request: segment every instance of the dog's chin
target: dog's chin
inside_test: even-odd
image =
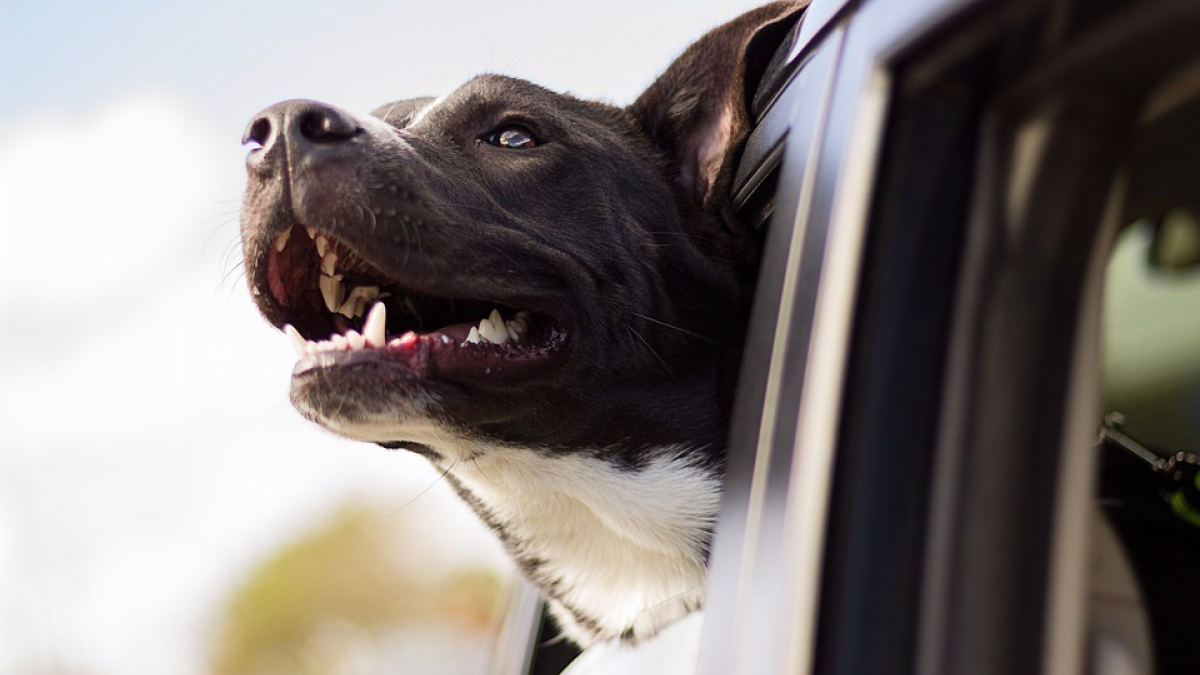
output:
[[[431,413],[439,407],[439,398],[414,382],[411,376],[395,369],[368,363],[338,367],[310,368],[293,375],[290,397],[294,407],[306,418],[334,433],[351,439],[372,442],[429,442],[428,437],[439,426],[430,423]]]
[[[566,335],[553,329],[543,336],[531,331],[525,345],[503,345],[445,340],[442,332],[414,335],[384,347],[311,353],[300,360],[292,373],[291,402],[304,417],[339,435],[356,440],[401,445],[412,443],[439,447],[467,435],[481,423],[496,420],[495,401],[514,400],[511,389],[535,387],[553,377],[566,360]]]

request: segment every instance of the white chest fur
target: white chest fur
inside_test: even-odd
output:
[[[661,628],[704,605],[705,547],[715,519],[720,496],[720,477],[699,459],[705,455],[677,445],[646,450],[638,467],[626,467],[606,459],[604,450],[564,452],[487,444],[464,438],[435,423],[382,419],[346,425],[332,419],[321,423],[344,436],[370,441],[404,438],[432,447],[443,457],[435,463],[499,536],[530,578],[550,596],[549,604],[567,635],[582,646],[620,637],[633,642],[654,636]]]
[[[720,483],[714,471],[700,467],[682,448],[660,448],[638,468],[619,467],[597,455],[576,454],[560,455],[524,449],[488,448],[469,460],[455,462],[448,473],[476,501],[483,517],[499,530],[502,538],[537,583],[558,598],[550,603],[568,635],[583,645],[619,636],[636,640],[654,635],[660,628],[703,605],[705,572],[704,549],[718,506]]]

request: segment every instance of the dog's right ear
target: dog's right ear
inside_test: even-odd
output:
[[[808,0],[796,2],[776,2],[751,11],[711,31],[687,49],[628,109],[655,143],[669,157],[674,178],[683,195],[705,210],[720,211],[727,200],[735,162],[750,130],[749,102],[777,46],[808,4]]]

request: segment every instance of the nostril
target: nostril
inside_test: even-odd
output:
[[[302,113],[298,122],[298,128],[301,135],[305,138],[315,143],[333,143],[348,140],[361,131],[352,119],[336,110],[325,108],[320,108],[306,111]]]
[[[260,147],[266,146],[271,134],[272,128],[272,123],[267,117],[260,117],[251,123],[246,132],[242,140],[242,144],[245,145],[253,143]]]

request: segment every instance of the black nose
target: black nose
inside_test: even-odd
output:
[[[259,147],[253,148],[247,159],[247,169],[258,172],[272,172],[280,162],[314,162],[327,155],[328,151],[360,134],[362,130],[350,114],[335,107],[315,101],[305,100],[292,100],[276,104],[260,112],[248,125],[242,140],[243,144],[255,143]]]

